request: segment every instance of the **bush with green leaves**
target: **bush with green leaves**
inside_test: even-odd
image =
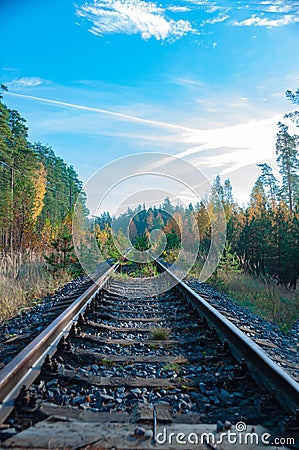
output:
[[[72,236],[66,227],[58,234],[56,239],[52,241],[51,246],[54,250],[47,256],[46,254],[44,257],[51,270],[54,274],[60,272],[66,272],[74,276],[78,276],[82,274],[82,268],[77,258],[74,253],[74,247],[72,241]]]

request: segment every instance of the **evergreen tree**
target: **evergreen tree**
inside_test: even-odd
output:
[[[290,90],[287,90],[286,93],[286,98],[296,105],[299,105],[299,89],[296,89],[295,93]],[[285,118],[289,118],[294,121],[297,125],[298,127],[299,123],[299,111],[294,111],[287,114],[285,114]]]
[[[214,208],[216,208],[224,203],[224,190],[222,185],[221,184],[220,176],[218,175],[217,175],[212,185],[211,194],[211,203]]]
[[[268,164],[265,163],[261,164],[257,164],[257,166],[261,168],[261,170],[262,174],[260,175],[258,179],[262,182],[264,189],[271,201],[271,206],[274,207],[276,202],[277,202],[279,195],[279,190],[278,183],[275,177],[272,172],[272,169]]]
[[[267,267],[267,263],[269,243],[267,237],[271,229],[271,221],[267,209],[267,197],[262,182],[258,179],[254,186],[250,196],[250,203],[248,208],[247,237],[247,245],[249,245],[249,249],[247,249],[246,253],[250,260],[252,269],[257,272],[261,272],[265,273]]]
[[[298,200],[299,196],[299,173],[298,146],[298,136],[291,136],[288,132],[288,127],[282,123],[278,123],[279,131],[277,134],[276,150],[277,158],[277,163],[279,167],[282,178],[281,196],[288,204],[291,216],[292,216],[294,207],[295,200]]]

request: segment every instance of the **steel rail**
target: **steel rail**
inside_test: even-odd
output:
[[[228,340],[232,354],[240,361],[244,358],[250,373],[255,381],[266,388],[277,400],[284,409],[294,413],[299,407],[299,384],[286,372],[280,367],[253,341],[198,294],[182,281],[160,261],[156,261],[159,268],[164,271],[177,282],[176,288],[185,299],[189,299],[196,308],[205,316],[209,323],[215,326],[218,337]]]
[[[72,325],[82,311],[83,312],[87,305],[95,295],[99,289],[103,286],[111,274],[117,270],[119,264],[117,263],[99,276],[97,280],[46,328],[3,368],[0,372],[0,425],[4,422],[13,409],[15,401],[23,385],[29,387],[37,377],[41,371],[41,367],[47,355],[51,356],[56,352],[57,346],[63,335],[67,335]]]

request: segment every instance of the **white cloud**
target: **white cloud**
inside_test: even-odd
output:
[[[283,92],[275,92],[271,94],[270,93],[270,97],[279,98],[285,98],[285,93]]]
[[[148,119],[143,118],[119,112],[108,110],[70,103],[44,98],[34,96],[15,93],[9,92],[5,92],[5,95],[8,95],[42,102],[68,108],[93,112],[103,114],[110,116],[129,122],[139,123],[147,125],[155,126],[168,129],[178,130],[184,132],[193,130],[192,128],[186,127],[179,125]]]
[[[267,119],[249,121],[241,124],[208,130],[198,130],[190,133],[186,133],[182,141],[193,146],[175,156],[185,158],[192,155],[197,156],[193,160],[194,163],[198,162],[203,167],[224,167],[219,173],[225,175],[246,166],[270,159],[274,155],[277,127],[277,122],[282,119],[282,115],[277,115]],[[228,149],[220,155],[200,155],[206,150],[210,151],[222,148]]]
[[[185,6],[172,6],[168,7],[168,10],[172,12],[186,12],[190,11],[190,8]]]
[[[203,89],[205,87],[203,82],[197,80],[189,79],[191,78],[186,78],[176,77],[178,78],[174,78],[173,81],[174,83],[185,87],[197,88],[201,88]]]
[[[10,82],[6,83],[10,88],[14,88],[33,87],[38,86],[42,84],[49,84],[50,82],[49,80],[45,80],[38,77],[21,77],[23,78],[16,79]]]
[[[223,6],[224,5],[219,5],[215,2],[210,0],[185,0],[188,1],[190,5],[191,4],[198,7],[208,13],[213,13],[219,11],[228,11],[231,7],[227,5]]]
[[[10,67],[3,67],[2,69],[3,71],[7,71],[12,72],[10,71],[17,72],[18,70],[18,69]]]
[[[225,21],[230,18],[229,17],[228,15],[221,15],[217,16],[212,19],[208,19],[203,23],[206,24],[213,24],[220,23]]]
[[[281,4],[283,5],[270,5],[269,8],[265,9],[266,12],[277,13],[288,13],[292,11],[292,7],[291,9],[290,5],[285,5]]]
[[[147,2],[140,0],[96,0],[92,3],[86,3],[76,9],[76,14],[81,17],[86,19],[93,24],[89,31],[94,34],[101,36],[105,34],[123,33],[128,35],[137,34],[141,34],[141,37],[146,40],[152,37],[158,40],[175,40],[191,32],[194,32],[190,22],[186,20],[174,20],[166,17],[166,12],[163,8],[152,2]]]
[[[263,18],[256,15],[252,15],[251,17],[240,22],[237,21],[233,22],[234,27],[235,26],[253,26],[268,27],[268,28],[285,26],[299,22],[299,15],[285,15],[281,18],[277,19],[272,19],[264,17]]]
[[[273,13],[290,13],[297,9],[297,11],[299,6],[298,1],[294,0],[290,2],[286,0],[275,0],[277,1],[262,2],[262,5],[264,5],[267,7],[262,7],[263,11]]]

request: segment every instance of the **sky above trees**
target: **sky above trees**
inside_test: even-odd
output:
[[[84,181],[97,169],[118,157],[146,151],[154,151],[182,156],[200,168],[212,179],[218,174],[231,179],[235,194],[239,201],[246,201],[259,171],[255,164],[266,162],[275,168],[275,149],[277,122],[282,121],[284,113],[294,109],[284,96],[286,89],[294,90],[298,87],[299,65],[297,51],[299,32],[299,2],[295,0],[235,1],[224,0],[214,1],[203,0],[149,1],[133,0],[63,1],[10,0],[1,3],[0,26],[2,42],[0,69],[2,82],[8,86],[9,92],[4,94],[4,102],[11,108],[17,109],[28,121],[31,141],[41,141],[52,146],[59,155],[74,166]]]

